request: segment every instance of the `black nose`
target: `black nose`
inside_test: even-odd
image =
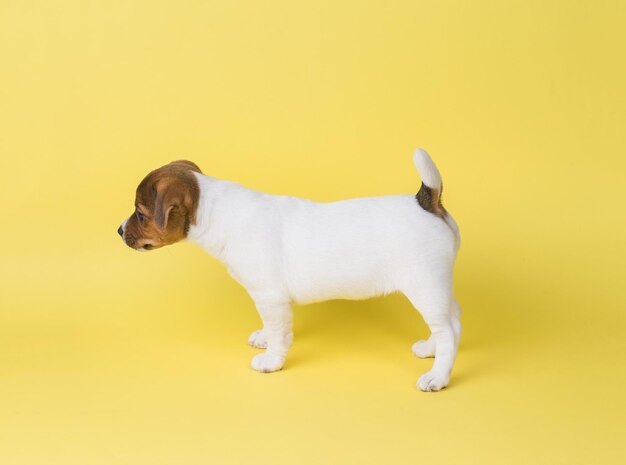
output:
[[[122,226],[120,226],[117,231],[120,236],[123,237],[123,231]]]

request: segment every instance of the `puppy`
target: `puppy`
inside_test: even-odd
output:
[[[231,276],[246,289],[255,303],[264,327],[252,333],[248,341],[252,346],[267,349],[252,359],[251,368],[261,372],[273,372],[282,369],[292,341],[292,303],[303,304],[332,299],[362,299],[401,291],[421,314],[431,330],[430,339],[414,343],[412,350],[419,357],[436,357],[432,369],[418,379],[418,387],[424,391],[437,391],[448,385],[460,338],[460,308],[453,295],[453,267],[460,241],[458,226],[441,204],[442,180],[436,167],[426,151],[419,149],[414,152],[414,162],[422,177],[422,184],[417,194],[362,198],[324,203],[293,197],[259,193],[235,183],[203,175],[199,167],[190,161],[175,161],[148,174],[137,188],[134,213],[119,227],[118,232],[127,245],[137,250],[152,250],[183,240],[194,242],[226,265]]]

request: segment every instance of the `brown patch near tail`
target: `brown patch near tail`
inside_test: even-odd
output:
[[[415,197],[421,208],[443,219],[447,214],[447,213],[441,202],[441,191],[438,189],[429,187],[422,183],[421,187]]]

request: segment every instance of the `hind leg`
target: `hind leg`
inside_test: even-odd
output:
[[[413,344],[412,351],[418,358],[429,358],[435,356],[435,339],[432,335],[426,340],[420,340]],[[451,320],[452,327],[455,335],[455,339],[458,347],[458,345],[461,333],[461,326],[459,318],[461,313],[459,304],[455,299],[452,304],[453,306]]]
[[[455,302],[450,292],[444,289],[439,289],[433,287],[404,293],[422,315],[432,334],[428,341],[416,343],[418,351],[422,354],[428,354],[434,350],[435,359],[432,369],[420,377],[417,384],[422,391],[437,391],[447,386],[449,382],[452,369],[456,356],[458,345],[458,335],[460,335],[460,323],[456,314]]]
[[[461,310],[460,306],[456,300],[457,299],[453,299],[452,304],[452,310],[451,321],[455,335],[457,347],[460,341],[461,331],[462,333],[462,327],[460,322]]]

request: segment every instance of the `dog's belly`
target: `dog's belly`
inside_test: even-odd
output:
[[[291,280],[289,287],[290,297],[293,302],[300,304],[305,304],[336,299],[345,299],[356,300],[365,299],[393,292],[396,290],[391,286],[385,286],[386,283],[373,275],[369,276],[351,276],[331,274],[323,277],[317,276],[301,280]]]

